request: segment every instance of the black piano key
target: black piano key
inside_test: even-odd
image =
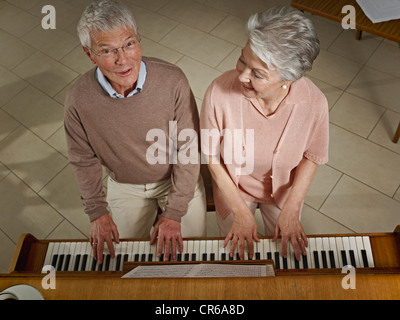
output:
[[[159,259],[159,261],[164,261],[164,253],[162,253]]]
[[[142,254],[141,257],[141,262],[145,262],[147,257],[147,255],[146,254]]]
[[[308,260],[307,255],[303,255],[302,257],[303,263],[303,267],[304,269],[308,269]]]
[[[321,251],[322,263],[323,268],[328,268],[327,257],[326,255],[326,251]]]
[[[222,261],[226,261],[226,253],[222,253],[221,255],[221,259]]]
[[[236,253],[236,260],[240,260],[240,258],[239,253]]]
[[[261,260],[260,252],[256,252],[255,255],[255,259],[257,260]]]
[[[95,258],[92,258],[92,260],[91,271],[95,271],[96,270],[97,262]]]
[[[139,254],[135,254],[134,256],[134,260],[135,262],[139,262]]]
[[[361,252],[363,263],[364,267],[368,268],[369,266],[367,256],[366,250],[362,249]]]
[[[207,261],[207,253],[203,253],[202,256],[202,261]]]
[[[51,264],[55,269],[57,266],[58,255],[56,253],[55,255],[53,255]]]
[[[191,257],[191,261],[196,261],[197,257],[196,259],[196,253],[192,253]]]
[[[120,270],[121,262],[122,255],[121,254],[117,254],[116,259],[116,270],[120,271],[118,270]]]
[[[300,269],[300,264],[298,260],[297,260],[295,255],[293,253],[293,257],[294,261],[293,259],[295,265],[295,269]]]
[[[276,269],[280,269],[280,262],[279,257],[280,259],[279,254],[279,252],[275,252],[274,257],[275,255],[275,267]]]
[[[271,260],[272,258],[272,253],[271,252],[267,252],[267,259]]]
[[[333,250],[329,250],[329,255],[331,266],[331,268],[336,268],[336,266],[334,254]]]
[[[346,252],[343,250],[341,250],[341,254],[343,263],[343,266],[346,266],[348,264],[347,259]]]
[[[182,255],[183,254],[179,253],[177,255],[177,261],[182,261]]]
[[[108,271],[110,267],[111,255],[109,254],[107,254],[105,259],[105,263],[104,270],[107,271]]]
[[[210,261],[215,261],[215,253],[211,253],[210,256]]]
[[[129,255],[128,254],[124,254],[122,265],[122,269],[124,264],[124,263],[128,261],[129,257]]]
[[[313,251],[315,266],[316,269],[319,269],[320,268],[320,264],[318,255],[318,251]]]
[[[353,250],[349,250],[350,257],[351,263],[352,266],[354,267],[358,267],[356,264],[356,262],[354,252]]]
[[[148,257],[148,261],[152,262],[153,260],[153,255],[151,252]]]
[[[102,258],[102,263],[100,264],[98,264],[98,266],[97,270],[99,271],[103,271],[104,263],[105,259],[105,255],[103,253]]]
[[[71,257],[71,254],[67,254],[69,255],[66,255],[66,258],[63,270],[66,271],[68,271],[69,266]]]
[[[184,258],[184,260],[185,262],[190,261],[190,254],[189,253],[185,253]]]
[[[88,258],[88,254],[84,254],[83,256],[81,268],[81,271],[86,271],[86,266]]]
[[[78,271],[79,269],[79,264],[81,257],[81,256],[82,255],[78,254],[75,259],[74,270],[74,271]]]
[[[65,255],[63,254],[62,253],[59,257],[56,270],[59,271],[63,270],[62,269],[63,264]]]
[[[229,260],[232,261],[233,261],[234,258],[233,257],[230,253],[229,256]]]
[[[288,269],[287,258],[282,257],[284,258],[282,258],[283,265],[283,269]]]

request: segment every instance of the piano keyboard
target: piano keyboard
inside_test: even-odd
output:
[[[273,259],[276,269],[307,269],[340,268],[347,265],[351,265],[357,268],[374,267],[374,263],[369,236],[352,236],[350,237],[314,237],[308,238],[309,244],[306,255],[302,256],[300,262],[295,258],[291,245],[289,245],[287,258],[283,258],[280,254],[280,241],[273,242],[269,239],[261,239],[260,243],[255,242],[253,260]],[[49,242],[44,261],[44,265],[51,265],[58,271],[122,271],[124,261],[139,261],[143,262],[156,261],[163,261],[163,257],[157,258],[155,245],[150,246],[149,241],[121,241],[120,244],[115,244],[115,256],[114,260],[105,250],[101,266],[93,257],[90,242]],[[223,248],[224,240],[184,240],[184,252],[178,254],[177,261],[211,261],[240,260],[236,251],[234,257],[230,257],[230,244]]]

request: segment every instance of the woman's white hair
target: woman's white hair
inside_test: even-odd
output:
[[[320,47],[318,38],[312,21],[304,16],[304,14],[298,10],[288,7],[276,7],[263,12],[252,15],[248,21],[247,29],[251,47],[254,53],[272,70],[276,69],[280,74],[282,82],[288,80],[295,81],[301,78],[306,72],[311,70],[314,61],[319,53]]]
[[[77,28],[78,36],[82,45],[89,48],[91,47],[91,42],[90,33],[95,30],[106,32],[120,28],[130,28],[134,30],[137,36],[137,27],[136,22],[130,10],[122,4],[113,0],[97,0],[88,6],[83,13],[78,23]]]

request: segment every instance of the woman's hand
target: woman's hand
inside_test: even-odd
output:
[[[248,253],[249,259],[252,259],[254,252],[254,248],[253,241],[260,241],[257,235],[257,227],[255,219],[252,213],[250,211],[247,213],[234,215],[234,220],[230,231],[225,239],[224,248],[225,248],[229,241],[232,240],[230,250],[230,256],[233,257],[237,244],[238,246],[238,251],[240,259],[244,260],[245,256],[244,255],[246,243],[247,243]]]
[[[296,259],[299,261],[300,259],[300,255],[306,255],[306,247],[308,247],[308,241],[305,233],[299,219],[300,213],[300,208],[292,207],[285,205],[278,217],[275,228],[275,232],[272,240],[276,241],[280,235],[281,239],[281,255],[286,258],[287,256],[287,249],[288,241],[290,241],[292,245]]]

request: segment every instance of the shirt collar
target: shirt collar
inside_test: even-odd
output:
[[[98,82],[105,91],[113,98],[124,98],[124,96],[116,92],[108,80],[100,70],[101,69],[97,67],[95,75]],[[147,73],[147,69],[146,65],[144,61],[141,61],[141,62],[137,83],[136,88],[127,95],[127,97],[130,97],[134,95],[139,93],[142,89],[146,79]]]

